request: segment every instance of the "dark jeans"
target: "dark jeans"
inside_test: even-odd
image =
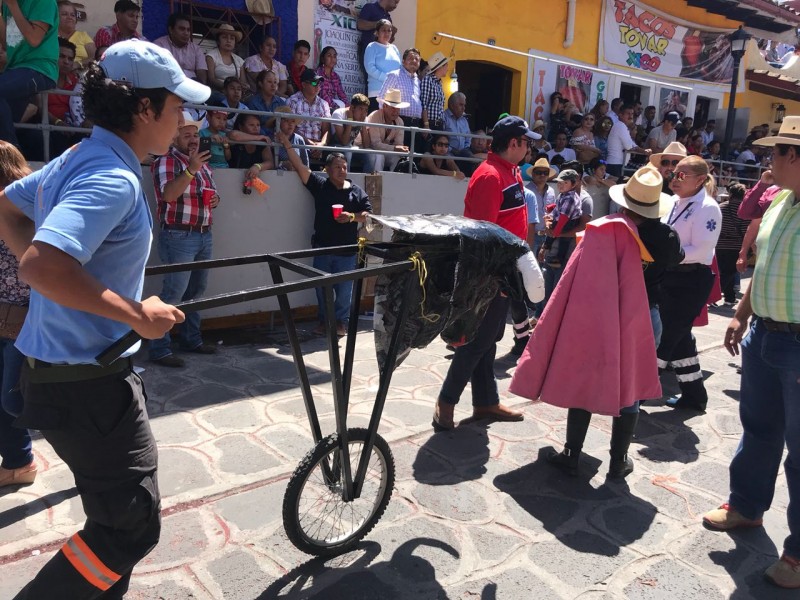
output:
[[[19,143],[13,125],[15,121],[21,117],[30,98],[36,93],[54,88],[56,83],[39,72],[28,68],[11,68],[0,74],[0,140],[8,141],[18,147]]]
[[[38,429],[73,473],[87,519],[82,530],[76,533],[15,598],[19,600],[96,599],[122,599],[126,593],[134,566],[156,546],[160,533],[160,499],[157,482],[157,449],[145,408],[146,396],[141,378],[129,370],[97,379],[65,383],[32,383],[32,369],[24,362],[20,386],[26,403],[18,423],[32,429]]]
[[[717,263],[719,268],[721,288],[725,302],[736,302],[735,285],[737,281],[737,277],[736,262],[738,258],[739,250],[717,249],[716,251]]]
[[[356,255],[340,256],[329,254],[314,256],[313,263],[314,268],[333,274],[354,270],[356,265]],[[334,309],[336,321],[346,324],[348,323],[352,298],[353,282],[349,280],[333,285],[334,299]],[[324,287],[315,288],[318,304],[318,319],[320,323],[325,323],[325,306]]]
[[[1,467],[7,469],[16,469],[30,464],[33,460],[31,438],[27,429],[14,427],[13,423],[16,417],[21,413],[23,406],[23,401],[19,388],[19,381],[20,371],[24,357],[14,346],[14,340],[0,337],[0,399],[2,406],[0,413],[0,456],[2,460]]]
[[[491,302],[473,340],[466,344],[456,348],[447,374],[439,395],[441,401],[450,404],[457,404],[468,382],[472,383],[473,406],[477,407],[499,405],[499,396],[494,371],[494,364],[496,353],[496,345],[503,337],[510,298],[498,294]]]

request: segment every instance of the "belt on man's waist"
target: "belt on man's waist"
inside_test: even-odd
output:
[[[203,233],[209,232],[211,229],[211,225],[201,225],[179,224],[170,224],[162,223],[162,229],[169,230],[175,230],[196,232]]]
[[[766,330],[771,332],[794,333],[800,333],[800,323],[779,322],[766,318],[760,317]]]
[[[28,368],[27,379],[33,383],[66,383],[97,379],[108,376],[133,370],[133,361],[131,357],[120,358],[107,367],[91,364],[53,364],[26,356],[26,363]]]
[[[698,263],[690,263],[686,264],[681,264],[665,269],[669,272],[693,272],[702,270],[707,269],[711,269],[709,265]]]

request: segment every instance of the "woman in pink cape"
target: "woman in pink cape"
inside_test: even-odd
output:
[[[569,409],[565,449],[548,455],[548,462],[575,476],[592,413],[614,416],[611,441],[609,477],[625,477],[634,469],[627,453],[637,423],[640,400],[661,397],[655,348],[661,331],[658,308],[660,285],[667,267],[680,263],[683,258],[680,242],[674,229],[658,220],[669,207],[669,197],[661,192],[662,178],[656,169],[645,167],[636,172],[627,183],[610,188],[611,198],[622,207],[620,213],[590,222],[581,241],[566,268],[534,331],[511,382],[510,391],[521,396]]]

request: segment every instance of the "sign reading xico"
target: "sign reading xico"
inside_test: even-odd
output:
[[[710,84],[729,85],[732,79],[733,63],[728,36],[732,30],[701,27],[666,14],[637,2],[625,0],[604,0],[602,26],[600,40],[600,55],[606,63],[637,72],[644,77],[654,74],[669,78],[695,79]]]

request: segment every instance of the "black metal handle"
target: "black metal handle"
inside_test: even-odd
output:
[[[114,342],[99,354],[95,358],[98,364],[104,367],[108,367],[122,355],[127,350],[137,342],[142,340],[141,336],[136,332],[132,330]]]

